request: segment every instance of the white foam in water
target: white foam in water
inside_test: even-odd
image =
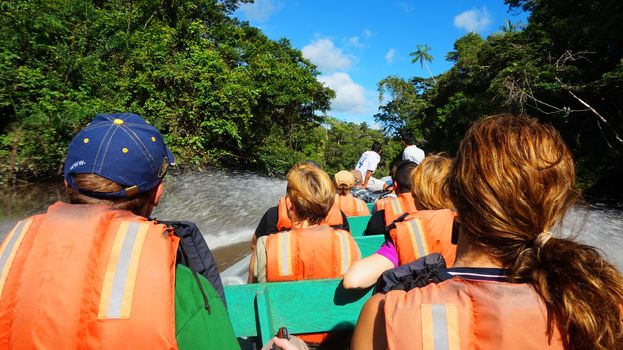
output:
[[[211,248],[225,246],[240,242],[250,241],[254,231],[261,217],[268,208],[277,204],[279,198],[285,194],[286,182],[281,179],[270,178],[247,173],[215,171],[206,172],[179,175],[166,180],[165,193],[161,204],[152,215],[162,220],[181,220],[192,221],[197,224]]]
[[[153,213],[154,217],[163,220],[179,220],[192,221],[197,224],[211,248],[221,247],[240,242],[249,241],[261,217],[268,208],[277,204],[279,197],[285,195],[286,183],[283,179],[270,178],[247,173],[212,170],[204,172],[169,176],[165,179],[165,193],[160,204]],[[623,271],[623,210],[602,205],[595,205],[588,208],[580,207],[570,213],[564,223],[562,234],[556,232],[556,236],[576,235],[578,240],[600,248],[609,261]],[[62,183],[56,184],[43,184],[36,188],[28,188],[22,191],[9,202],[13,205],[9,208],[0,208],[0,238],[4,237],[17,221],[29,215],[44,211],[46,206],[62,197]]]

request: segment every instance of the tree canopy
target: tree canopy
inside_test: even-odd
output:
[[[450,70],[436,77],[436,83],[430,79],[389,77],[378,83],[383,97],[392,96],[381,104],[376,120],[393,134],[412,133],[422,140],[427,140],[427,151],[454,151],[471,122],[488,115],[507,112],[531,115],[555,126],[562,134],[575,156],[582,187],[598,182],[602,175],[611,171],[619,171],[623,162],[623,111],[621,103],[623,99],[623,32],[619,27],[623,20],[623,2],[605,0],[564,2],[551,0],[507,0],[510,10],[518,8],[530,11],[529,22],[525,26],[507,23],[502,30],[484,38],[475,33],[466,34],[454,43],[454,48],[445,58],[454,64]]]

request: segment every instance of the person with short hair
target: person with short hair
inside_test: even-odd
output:
[[[400,161],[396,167],[396,171],[392,174],[394,190],[397,197],[389,197],[377,201],[374,213],[372,215],[364,232],[364,235],[369,235],[386,234],[386,226],[390,225],[403,214],[411,214],[417,212],[411,192],[412,185],[411,182],[411,175],[417,165],[410,161]]]
[[[9,234],[0,248],[0,311],[4,325],[0,341],[0,347],[71,349],[84,348],[112,349],[127,348],[239,348],[225,306],[213,284],[204,277],[217,278],[222,291],[213,256],[193,223],[178,222],[171,225],[148,219],[153,209],[160,201],[163,191],[162,181],[174,159],[158,130],[134,113],[99,114],[75,136],[68,148],[64,176],[71,204],[58,202],[50,206],[46,213],[35,215],[19,222]]]
[[[338,172],[334,175],[334,179],[337,192],[335,200],[336,205],[347,217],[352,216],[363,216],[370,215],[369,209],[364,201],[352,195],[351,190],[355,184],[355,179],[352,172],[343,170]]]
[[[353,262],[360,258],[360,250],[349,232],[332,228],[323,222],[335,200],[334,186],[329,176],[322,170],[317,167],[299,163],[293,166],[287,174],[287,185],[285,201],[288,215],[292,223],[291,230],[260,237],[252,254],[249,269],[250,282],[274,282],[334,278],[342,277]],[[305,341],[317,344],[325,341],[325,333],[302,337]]]
[[[623,276],[614,266],[602,258],[596,248],[561,237],[562,221],[577,201],[578,194],[574,188],[575,174],[571,153],[560,135],[554,128],[527,117],[502,115],[485,118],[473,124],[461,142],[448,179],[450,196],[459,213],[460,223],[455,267],[436,271],[425,279],[438,281],[419,288],[391,291],[386,294],[376,294],[364,305],[355,329],[351,348],[355,350],[376,349],[422,349],[442,344],[451,349],[616,349],[623,345]]]
[[[408,134],[403,136],[402,141],[403,146],[405,147],[402,154],[402,160],[406,160],[411,161],[419,165],[425,158],[425,154],[423,150],[419,148],[414,144],[412,136]]]
[[[355,177],[361,181],[361,187],[365,188],[371,191],[383,191],[385,183],[382,181],[373,177],[372,175],[376,170],[379,164],[380,160],[381,144],[375,141],[372,145],[370,150],[363,153],[357,163],[354,170],[360,173]]]

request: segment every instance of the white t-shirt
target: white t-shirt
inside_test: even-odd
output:
[[[354,170],[359,170],[362,175],[362,179],[365,181],[366,172],[369,170],[373,173],[376,169],[380,160],[380,155],[373,151],[367,151],[362,154]]]
[[[414,162],[418,164],[425,158],[425,154],[423,150],[414,145],[410,145],[405,148],[403,152],[402,159],[404,160],[408,160]]]

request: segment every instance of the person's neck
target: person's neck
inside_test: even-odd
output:
[[[482,247],[472,243],[468,234],[461,232],[459,235],[459,240],[457,244],[456,260],[452,267],[474,267],[497,268],[501,268],[502,266],[500,262],[492,256]]]
[[[293,219],[292,222],[292,228],[310,228],[319,226],[319,224],[311,224],[306,220],[297,220]]]

